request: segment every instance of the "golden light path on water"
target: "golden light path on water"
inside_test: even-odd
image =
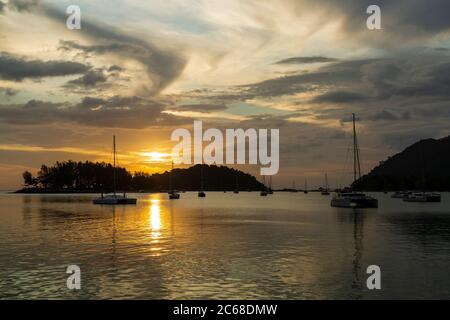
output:
[[[161,230],[163,225],[162,222],[161,214],[160,199],[151,199],[149,222],[151,231],[150,234],[151,239],[150,244],[154,245],[150,250],[153,252],[157,252],[163,249],[160,243],[160,239],[162,235]]]

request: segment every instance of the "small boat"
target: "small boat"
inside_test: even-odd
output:
[[[378,208],[378,200],[375,198],[365,194],[361,192],[355,192],[351,190],[344,190],[339,192],[332,198],[331,203],[331,207],[350,208]],[[353,169],[354,169],[353,173],[354,181],[356,181],[358,177],[361,178],[361,173],[360,164],[358,142],[357,144],[356,127],[355,115],[353,112],[352,116],[353,122]]]
[[[418,193],[414,193],[408,194],[404,199],[403,197],[403,201],[408,202],[431,203],[434,202],[434,203],[439,202],[441,202],[441,194],[437,193],[427,192],[416,192]]]
[[[173,200],[174,199],[180,199],[180,194],[174,191],[172,191],[168,193],[169,195],[169,199]]]
[[[201,191],[198,192],[198,197],[202,197],[202,198],[206,197],[206,196],[205,192]]]
[[[398,191],[394,192],[391,196],[391,198],[402,199],[408,196],[409,193],[404,191]]]
[[[102,192],[101,197],[93,200],[93,204],[104,205],[134,205],[138,202],[136,198],[127,198],[125,192],[121,195],[116,194],[116,147],[115,136],[113,136],[113,194],[104,196]]]
[[[176,191],[173,189],[172,180],[172,176],[174,167],[173,160],[172,163],[172,169],[169,176],[169,193],[168,191],[169,199],[171,200],[180,199],[180,194]]]
[[[321,195],[330,195],[328,184],[328,181],[327,174],[325,174],[325,190],[324,188],[321,192]]]

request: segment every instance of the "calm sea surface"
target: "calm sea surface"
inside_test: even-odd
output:
[[[27,299],[44,298],[94,299],[98,298],[201,299],[339,299],[450,298],[450,194],[444,194],[441,204],[422,204],[406,203],[383,194],[376,194],[380,201],[380,208],[359,211],[331,208],[329,204],[330,197],[314,193],[280,193],[260,198],[259,193],[241,192],[240,194],[209,192],[206,198],[200,200],[195,193],[181,193],[181,199],[169,201],[166,194],[138,194],[138,204],[134,206],[94,206],[91,201],[97,195],[26,195],[0,194],[0,298]],[[382,290],[369,291],[366,287],[366,267],[373,264],[379,265],[382,273]],[[81,268],[81,291],[71,291],[66,288],[66,268],[74,263]]]

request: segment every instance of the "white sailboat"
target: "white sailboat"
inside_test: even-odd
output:
[[[331,207],[354,208],[378,208],[378,200],[361,192],[356,192],[349,190],[351,191],[339,192],[332,198],[331,203]],[[360,161],[359,156],[359,150],[358,146],[356,132],[355,115],[353,112],[352,116],[353,124],[353,160],[354,158],[353,169],[354,181],[361,177]]]
[[[101,197],[93,200],[94,205],[95,204],[106,205],[119,205],[136,204],[138,199],[134,198],[128,198],[125,193],[124,191],[123,195],[120,195],[116,193],[116,147],[115,136],[113,136],[113,194],[109,195],[103,195],[103,193],[102,193]]]

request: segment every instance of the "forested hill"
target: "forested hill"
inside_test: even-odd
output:
[[[434,190],[438,191],[450,190],[450,136],[439,140],[431,139],[422,140],[410,146],[403,151],[391,157],[372,170],[369,174],[364,176],[353,184],[354,189],[367,190]]]
[[[23,172],[24,184],[25,188],[17,192],[86,192],[111,191],[113,187],[113,167],[109,164],[103,163],[66,161],[57,163],[50,167],[43,165],[35,177],[31,172]],[[201,176],[203,170],[203,184],[204,190],[235,190],[237,185],[239,190],[261,190],[264,186],[253,176],[238,170],[224,166],[196,165],[186,169],[173,169],[172,184],[174,189],[181,190],[199,190],[201,186]],[[159,174],[149,174],[141,172],[131,173],[124,168],[116,168],[117,191],[165,191],[169,189],[170,171]]]

